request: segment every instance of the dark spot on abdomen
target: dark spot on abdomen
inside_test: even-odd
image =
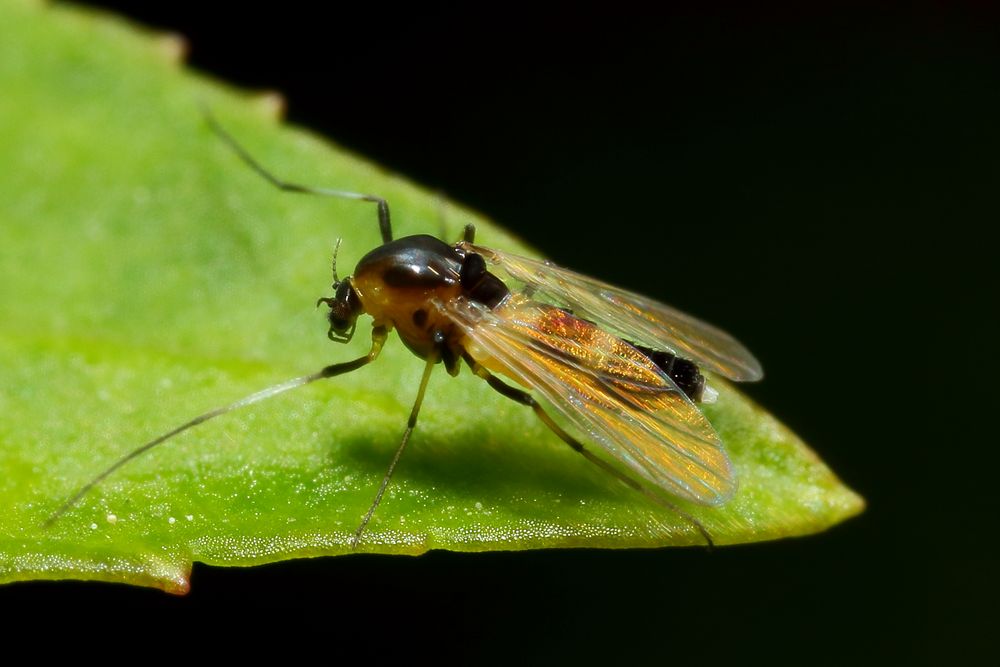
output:
[[[704,392],[705,380],[697,365],[690,361],[676,356],[668,352],[655,350],[631,342],[631,344],[644,354],[657,366],[674,381],[678,388],[682,391],[693,401],[697,402],[701,400]]]

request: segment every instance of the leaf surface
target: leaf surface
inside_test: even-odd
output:
[[[291,558],[348,553],[350,538],[370,502],[401,434],[423,365],[393,337],[377,363],[348,376],[298,390],[198,427],[118,471],[48,530],[40,526],[64,499],[124,452],[195,415],[264,387],[366,352],[365,320],[350,346],[332,345],[315,298],[330,295],[329,261],[336,238],[344,237],[339,264],[348,268],[379,241],[373,205],[280,194],[249,171],[209,132],[197,108],[206,100],[225,124],[263,163],[290,180],[379,194],[391,202],[396,234],[437,233],[442,222],[436,197],[306,132],[278,125],[274,97],[251,98],[181,69],[179,43],[92,12],[16,0],[0,3],[0,314],[0,582],[42,578],[100,579],[186,591],[191,564],[251,565]],[[441,371],[433,376],[415,436],[360,547],[366,551],[415,555],[432,548],[467,551],[570,547],[625,548],[701,544],[692,524],[639,496],[572,452],[523,407],[505,399],[466,372],[454,380]],[[740,492],[721,509],[684,505],[722,545],[817,532],[861,511],[863,504],[796,436],[730,386],[716,380],[720,401],[704,408],[732,455],[740,480]],[[530,253],[499,227],[451,205],[446,218],[449,239],[473,221],[485,245]]]

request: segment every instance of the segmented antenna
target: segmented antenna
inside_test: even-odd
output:
[[[341,282],[338,276],[337,269],[337,256],[342,243],[342,238],[338,237],[336,242],[332,260],[333,284],[333,289],[336,290]]]

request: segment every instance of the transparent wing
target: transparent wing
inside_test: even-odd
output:
[[[634,347],[603,330],[560,309],[516,294],[494,311],[462,298],[437,304],[465,334],[464,346],[471,356],[490,370],[506,375],[534,391],[551,404],[565,420],[624,464],[672,495],[707,505],[723,504],[737,487],[732,467],[715,430],[698,409],[667,375]]]
[[[742,344],[723,331],[669,306],[575,272],[561,268],[547,261],[536,260],[467,243],[460,243],[464,250],[482,255],[488,263],[499,267],[513,278],[530,287],[541,299],[565,308],[628,341],[649,348],[667,351],[696,363],[705,369],[735,381],[756,381],[763,377],[762,365]]]

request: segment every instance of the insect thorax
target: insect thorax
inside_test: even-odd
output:
[[[434,302],[443,303],[459,297],[470,298],[493,309],[509,292],[503,282],[486,271],[485,263],[480,256],[462,252],[438,239],[428,235],[417,235],[394,240],[371,251],[360,260],[352,280],[365,312],[372,316],[376,325],[393,325],[409,349],[424,359],[436,350],[441,352],[442,344],[454,352],[457,342],[453,339],[454,324],[434,306]]]

